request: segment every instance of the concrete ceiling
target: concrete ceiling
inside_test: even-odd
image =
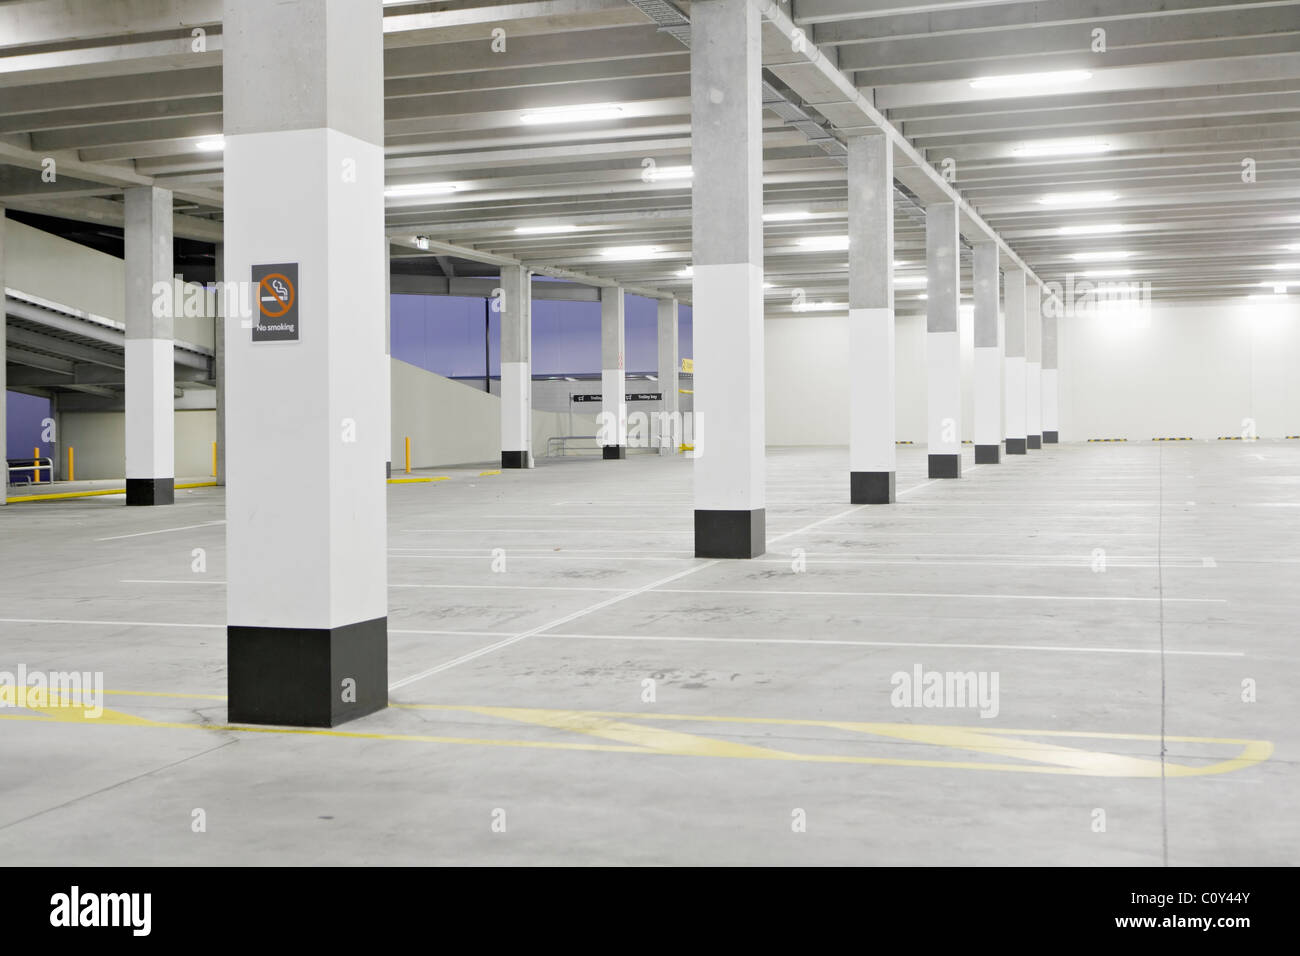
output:
[[[769,315],[786,315],[796,286],[812,301],[846,301],[846,253],[806,250],[799,238],[846,235],[843,137],[880,126],[892,137],[898,186],[896,244],[900,276],[921,272],[925,202],[958,198],[963,236],[999,240],[1005,266],[1021,262],[1045,281],[1090,268],[1126,269],[1163,298],[1201,298],[1272,291],[1261,284],[1300,276],[1275,265],[1299,259],[1300,195],[1300,3],[1163,0],[777,0],[765,4],[765,212],[808,212],[810,218],[766,223]],[[689,179],[645,180],[646,160],[660,168],[690,165],[689,3],[658,0],[465,0],[455,3],[399,0],[385,5],[387,184],[450,182],[459,187],[451,195],[388,198],[387,223],[396,251],[430,258],[429,275],[472,279],[516,260],[555,276],[689,298],[690,280],[677,274],[691,262]],[[178,237],[219,241],[222,195],[221,153],[196,147],[221,132],[221,0],[12,0],[0,3],[0,203],[43,214],[120,226],[122,187],[152,183],[175,190]],[[619,103],[618,118],[551,126],[520,122],[529,110],[594,103]],[[1045,81],[992,89],[971,87],[977,77],[1082,70],[1092,75],[1068,87]],[[1074,200],[1055,208],[1038,202],[1045,193],[1114,193],[1114,201]],[[1023,157],[1014,150],[1054,141],[1072,146],[1060,156]],[[655,246],[656,253],[623,262],[602,254],[614,246]],[[1059,229],[1116,224],[1124,231],[1110,235],[1062,234]],[[922,307],[916,286],[899,285],[899,311]],[[42,182],[41,163],[57,160],[58,181]],[[1081,265],[1073,254],[1128,252]],[[572,227],[564,233],[517,232],[549,225]],[[1242,182],[1245,159],[1253,160],[1255,182]],[[1097,29],[1105,30],[1105,52],[1093,52]],[[506,49],[490,46],[498,28]]]

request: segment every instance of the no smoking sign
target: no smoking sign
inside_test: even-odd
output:
[[[281,264],[256,265],[252,266],[252,279],[258,306],[256,323],[252,329],[252,341],[299,341],[298,280],[298,263]]]

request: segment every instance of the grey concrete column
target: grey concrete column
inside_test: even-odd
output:
[[[216,441],[217,445],[216,482],[218,486],[225,486],[225,341],[225,268],[224,245],[218,241],[215,246],[215,279],[217,284],[216,311],[214,322],[214,373],[216,388]]]
[[[1042,440],[1045,445],[1059,443],[1059,383],[1058,379],[1059,317],[1059,304],[1053,302],[1050,308],[1045,305],[1042,322],[1041,371]]]
[[[850,499],[852,503],[892,503],[895,499],[896,450],[895,437],[895,328],[893,279],[894,223],[892,147],[884,134],[880,133],[851,138],[848,147],[850,437],[849,441]]]
[[[973,244],[974,324],[974,357],[973,380],[975,460],[977,464],[1000,463],[1002,450],[1002,408],[1003,394],[999,332],[1000,278],[998,245],[992,240],[981,240]]]
[[[949,202],[934,202],[926,206],[927,321],[928,473],[930,478],[959,478],[961,474],[961,429],[962,423],[961,354],[958,320],[959,310],[959,239],[956,206]]]
[[[1026,453],[1027,442],[1026,415],[1026,384],[1027,374],[1025,356],[1026,310],[1026,272],[1019,268],[1007,269],[1004,277],[1005,293],[1004,319],[1005,333],[1005,390],[1005,448],[1008,455],[1022,455]]]
[[[1030,280],[1026,288],[1026,332],[1025,343],[1026,365],[1026,413],[1027,449],[1040,449],[1042,444],[1041,408],[1042,285],[1036,280]]]
[[[6,369],[7,331],[7,311],[4,294],[5,282],[5,239],[6,225],[4,204],[0,204],[0,451],[5,453],[0,456],[2,461],[7,453],[7,373]],[[0,487],[0,507],[6,504],[8,484],[7,462]]]
[[[392,451],[396,437],[392,435],[391,334],[391,244],[385,234],[383,243],[384,251],[384,342],[383,393],[385,397],[384,414],[385,456],[385,479],[392,478]]]
[[[680,358],[679,349],[678,303],[675,297],[657,300],[657,338],[658,348],[657,371],[662,396],[662,415],[658,436],[659,455],[676,455],[684,432],[681,423],[679,385]]]
[[[229,277],[251,285],[249,328],[231,322],[226,327],[228,716],[233,723],[333,726],[388,706],[386,486],[379,468],[390,439],[382,298],[385,293],[382,0],[223,0],[223,55],[225,259]]]
[[[693,201],[692,206],[693,258],[694,359],[698,367],[694,382],[694,533],[696,557],[751,558],[765,553],[765,463],[762,186],[761,23],[759,9],[749,0],[714,0],[692,6],[693,34],[691,64]]]
[[[527,268],[520,266],[503,266],[500,273],[501,291],[501,318],[500,394],[501,404],[501,468],[528,468],[533,467],[532,442],[531,293],[531,274]]]
[[[125,237],[125,465],[126,505],[158,505],[174,503],[174,328],[172,191],[155,187],[131,187],[124,191]],[[160,296],[165,302],[154,308]]]
[[[622,287],[601,287],[600,292],[601,318],[601,366],[602,400],[598,438],[604,460],[624,459],[626,455],[627,418],[625,396],[625,296]]]

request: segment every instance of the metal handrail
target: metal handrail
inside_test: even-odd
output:
[[[7,463],[7,472],[6,481],[7,485],[17,484],[8,479],[16,471],[25,472],[29,471],[36,472],[42,469],[49,471],[49,482],[53,484],[53,460],[49,456],[31,459],[19,459],[7,460],[7,462],[18,461],[27,463],[16,465]],[[26,484],[34,484],[29,478]]]

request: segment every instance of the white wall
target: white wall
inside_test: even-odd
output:
[[[5,262],[5,283],[7,287],[118,321],[124,321],[124,263],[121,259],[80,245],[9,219],[6,223]]]
[[[124,412],[64,412],[59,415],[59,442],[57,448],[60,459],[60,474],[66,479],[67,451],[70,446],[75,449],[75,475],[78,480],[95,479],[122,479],[125,472]],[[175,475],[178,481],[185,478],[207,478],[211,476],[211,443],[216,440],[216,424],[215,411],[209,409],[179,410],[175,414]]]
[[[1202,439],[1242,435],[1244,419],[1254,419],[1258,436],[1271,439],[1300,433],[1300,296],[1260,299],[1238,299],[1202,304],[1154,304],[1146,318],[1105,317],[1093,314],[1060,319],[1061,439],[1114,438],[1188,437]]]
[[[1241,299],[1199,304],[1155,304],[1144,319],[1079,315],[1060,319],[1060,428],[1062,441],[1108,438],[1188,437],[1206,439],[1242,434],[1244,419],[1253,419],[1260,438],[1300,434],[1300,296],[1285,298]],[[771,445],[841,445],[847,442],[848,402],[847,317],[831,315],[772,318],[766,321],[767,439]],[[897,438],[925,442],[925,317],[899,316],[896,329]],[[973,333],[970,310],[963,309],[961,325],[963,357],[963,438],[971,438]]]

